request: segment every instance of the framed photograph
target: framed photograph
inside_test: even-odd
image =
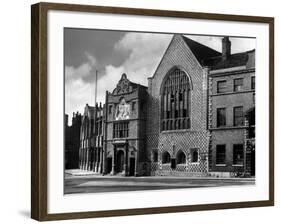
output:
[[[31,51],[32,63],[32,149],[32,200],[31,217],[39,221],[162,213],[267,206],[274,206],[274,18],[264,17],[126,8],[48,3],[32,4],[32,47]]]

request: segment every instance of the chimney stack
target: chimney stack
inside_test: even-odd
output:
[[[222,42],[222,54],[223,60],[226,60],[231,54],[231,43],[229,39],[229,37],[223,37]]]

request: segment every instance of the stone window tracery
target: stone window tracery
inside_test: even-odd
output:
[[[190,127],[190,82],[188,77],[186,73],[182,70],[177,68],[172,71],[165,80],[162,88],[161,99],[161,130],[163,131],[168,130],[189,129]]]

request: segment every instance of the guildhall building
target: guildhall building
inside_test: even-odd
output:
[[[86,105],[80,130],[79,163],[79,168],[106,175],[141,176],[199,176],[234,177],[242,175],[255,176],[255,50],[233,54],[231,54],[231,43],[228,37],[222,38],[222,53],[182,35],[174,35],[159,64],[154,73],[148,80],[148,87],[130,81],[124,73],[112,92],[106,91],[105,104],[93,107]]]

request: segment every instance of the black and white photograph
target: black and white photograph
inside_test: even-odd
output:
[[[92,29],[64,28],[64,190],[66,194],[175,189],[179,188],[224,187],[242,187],[246,185],[255,185],[256,166],[255,153],[255,58],[256,38],[246,37],[161,33],[134,32]]]

